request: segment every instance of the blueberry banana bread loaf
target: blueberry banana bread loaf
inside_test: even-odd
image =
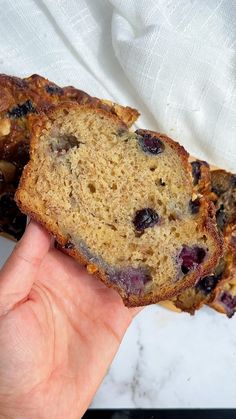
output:
[[[28,116],[48,109],[53,105],[70,101],[80,103],[91,103],[95,106],[105,109],[112,113],[117,115],[130,127],[140,114],[135,109],[121,106],[106,100],[100,100],[90,96],[86,93],[82,91],[70,86],[62,88],[40,76],[36,75],[23,79],[2,74],[0,77],[0,232],[9,234],[17,239],[21,237],[25,227],[26,219],[20,212],[14,202],[14,194],[20,178],[22,170],[29,158],[29,139]]]
[[[204,304],[209,304],[214,308],[226,314],[231,318],[236,309],[236,218],[236,175],[227,172],[223,170],[212,170],[210,178],[211,186],[209,191],[202,182],[201,187],[214,203],[216,210],[216,217],[218,229],[223,233],[224,239],[224,255],[220,260],[213,273],[201,279],[196,286],[183,292],[172,300],[172,304],[177,308],[183,311],[187,311],[192,314]]]
[[[88,271],[97,275],[104,283],[118,291],[127,306],[138,306],[157,302],[177,294],[182,290],[195,284],[199,278],[208,274],[212,271],[222,253],[222,240],[217,230],[212,205],[206,198],[200,198],[197,203],[192,201],[193,188],[187,152],[180,145],[164,135],[145,130],[129,131],[126,125],[116,116],[102,109],[89,105],[61,105],[40,118],[31,117],[32,131],[30,161],[24,170],[16,196],[16,200],[21,210],[44,225],[53,235],[66,252],[87,266]]]

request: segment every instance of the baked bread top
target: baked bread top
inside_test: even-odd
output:
[[[95,273],[102,281],[119,292],[127,306],[136,306],[154,303],[177,294],[182,290],[195,284],[199,278],[211,272],[222,253],[222,240],[217,230],[212,205],[206,198],[193,201],[193,190],[190,166],[188,162],[188,153],[176,142],[164,135],[147,130],[129,131],[125,123],[105,109],[99,109],[92,104],[82,105],[68,104],[58,106],[39,118],[31,116],[32,136],[30,146],[30,161],[24,170],[16,196],[16,200],[21,210],[44,225],[55,237],[64,250],[84,264],[91,273]]]

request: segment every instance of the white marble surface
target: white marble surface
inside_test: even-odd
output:
[[[230,320],[208,308],[203,309],[194,316],[183,314],[174,313],[157,306],[151,306],[143,310],[135,320],[127,332],[119,351],[105,379],[92,404],[93,407],[109,407],[113,408],[130,407],[154,408],[199,407],[236,407],[236,317]]]
[[[144,309],[138,316],[130,327],[122,343],[119,351],[99,390],[92,403],[92,407],[103,408],[132,408],[137,407],[150,408],[181,407],[236,407],[236,316],[230,320],[212,310],[205,308],[193,316],[171,312],[161,307],[152,306]],[[12,243],[0,238],[0,266],[13,247]]]

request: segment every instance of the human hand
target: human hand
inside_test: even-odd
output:
[[[95,278],[87,274],[85,269],[70,257],[51,247],[51,237],[37,224],[31,221],[22,239],[16,246],[12,254],[0,272],[0,417],[21,418],[48,418],[53,419],[81,417],[89,405],[108,368],[133,317],[140,310],[126,308],[118,294],[105,286]]]

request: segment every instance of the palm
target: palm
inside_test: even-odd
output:
[[[34,412],[42,412],[40,417],[61,418],[78,417],[87,407],[116,352],[123,335],[131,320],[133,312],[125,308],[120,298],[114,291],[110,290],[93,277],[88,276],[83,269],[74,260],[54,249],[47,252],[35,274],[35,278],[30,290],[24,298],[2,317],[0,323],[0,403],[3,411],[11,406],[20,408],[24,411],[25,417],[34,417]]]

